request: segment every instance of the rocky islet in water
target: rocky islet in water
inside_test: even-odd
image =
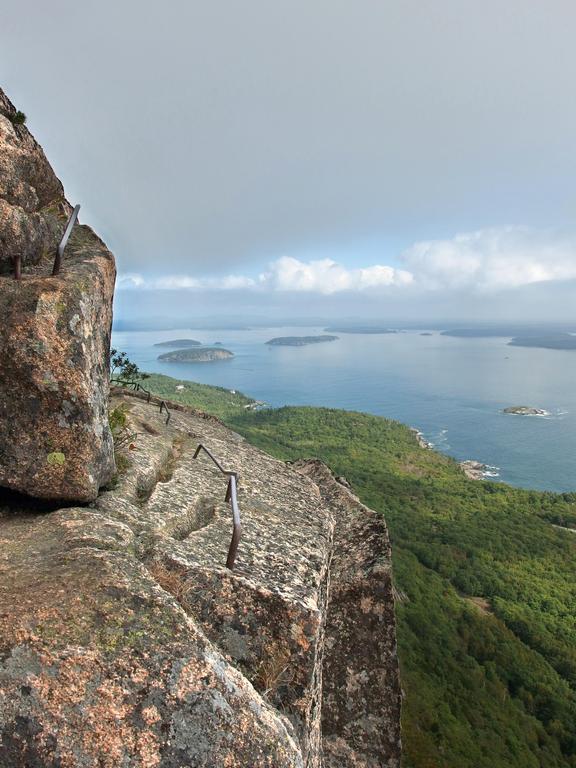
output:
[[[510,406],[503,409],[503,413],[511,415],[532,416],[544,416],[549,415],[549,412],[544,409],[529,406],[521,405],[519,406]]]

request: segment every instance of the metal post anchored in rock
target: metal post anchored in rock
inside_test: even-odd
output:
[[[17,255],[13,257],[14,272],[14,276],[15,280],[21,280],[21,266],[22,260],[21,255]]]
[[[211,451],[202,444],[198,444],[194,454],[194,459],[198,458],[198,456],[201,450],[205,452],[222,474],[228,478],[228,483],[225,498],[225,503],[230,503],[232,512],[233,522],[233,533],[227,556],[226,567],[231,570],[233,569],[240,540],[242,531],[239,506],[238,507],[237,494],[238,477],[236,472],[226,470],[214,456]]]
[[[62,238],[57,250],[52,273],[53,276],[58,275],[60,271],[63,253],[75,223],[77,219],[80,208],[79,204],[75,206],[75,207],[69,219]]]

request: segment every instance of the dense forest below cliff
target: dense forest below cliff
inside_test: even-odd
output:
[[[396,585],[399,651],[404,692],[403,735],[406,768],[549,768],[576,765],[576,588],[574,580],[576,550],[576,520],[576,494],[555,494],[521,490],[501,484],[468,480],[452,459],[419,446],[413,432],[402,424],[366,414],[319,408],[286,408],[253,412],[244,407],[248,401],[225,390],[192,384],[176,398],[221,416],[229,426],[259,447],[284,460],[316,456],[326,461],[337,475],[345,475],[362,501],[385,515],[391,534]],[[162,395],[169,396],[170,380],[163,377]]]

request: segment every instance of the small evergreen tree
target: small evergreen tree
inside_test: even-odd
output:
[[[19,110],[17,112],[9,117],[13,125],[24,125],[27,119],[26,114]]]
[[[136,364],[130,361],[126,353],[112,348],[110,351],[110,377],[125,382],[132,382],[149,378],[148,374],[141,372]]]

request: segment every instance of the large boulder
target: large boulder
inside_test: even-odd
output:
[[[0,765],[6,768],[181,768],[185,766],[200,768],[304,768],[300,750],[289,722],[260,696],[243,676],[231,666],[187,616],[172,596],[160,588],[134,556],[135,537],[128,525],[84,508],[70,508],[43,516],[17,515],[12,509],[3,520],[0,512]]]
[[[112,442],[107,415],[109,350],[115,270],[114,258],[99,238],[87,227],[76,226],[65,253],[63,267],[58,277],[51,276],[56,244],[62,234],[71,209],[63,194],[63,190],[40,148],[23,125],[13,125],[14,108],[0,90],[0,485],[35,497],[80,502],[94,500],[101,486],[109,482],[115,469]],[[23,278],[16,282],[11,274],[12,260],[16,254],[22,258]]]

